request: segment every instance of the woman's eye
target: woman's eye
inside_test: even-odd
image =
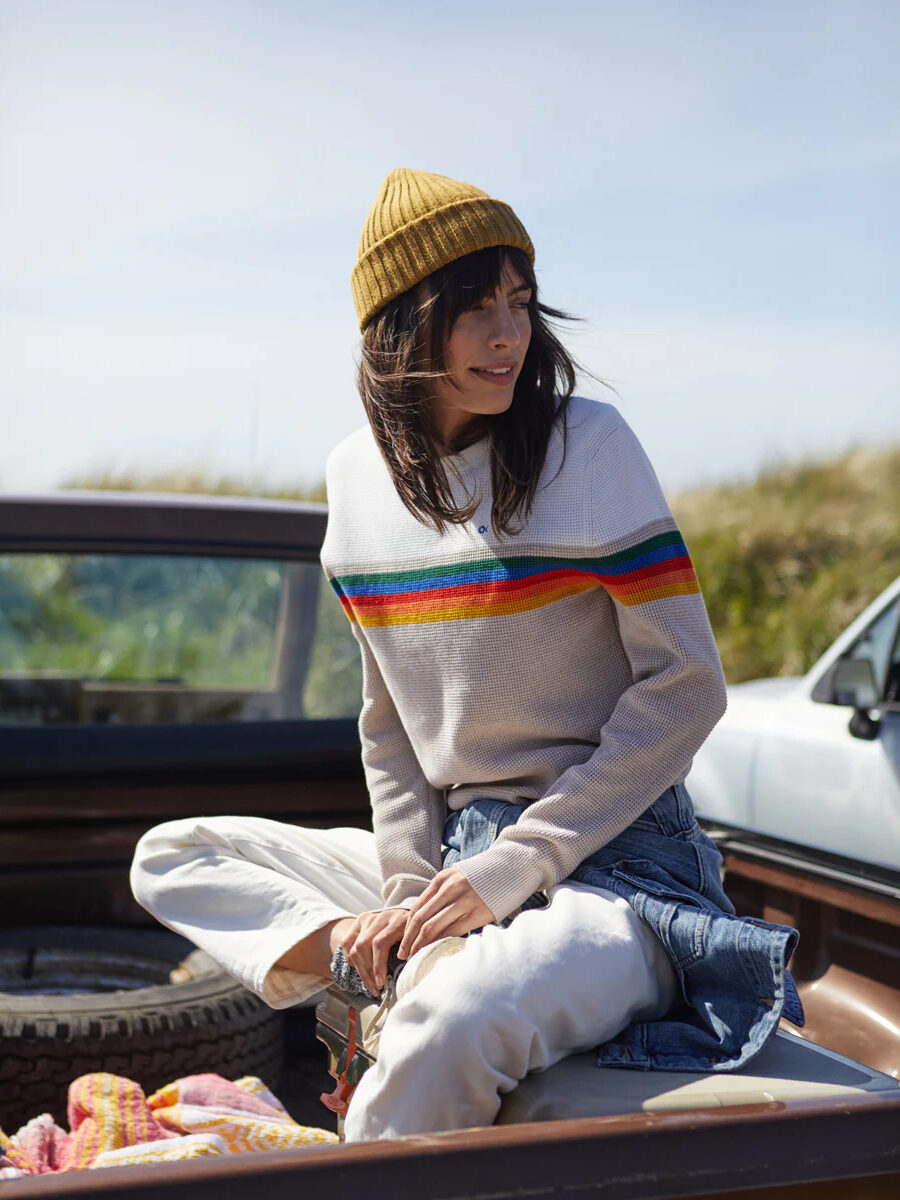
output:
[[[485,309],[485,302],[479,302],[469,306],[465,311],[474,312],[479,312]],[[517,302],[512,306],[521,309],[528,309],[530,304],[530,300]]]

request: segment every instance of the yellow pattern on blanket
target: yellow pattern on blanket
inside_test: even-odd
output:
[[[308,1147],[338,1142],[336,1135],[325,1130],[297,1124],[259,1078],[248,1076],[232,1082],[213,1074],[192,1075],[170,1083],[147,1098],[138,1083],[123,1077],[100,1072],[79,1077],[70,1085],[68,1100],[69,1132],[60,1128],[46,1112],[30,1121],[10,1138],[0,1130],[0,1179],[91,1168],[177,1160],[248,1151]]]
[[[157,1091],[147,1102],[157,1121],[193,1134],[215,1135],[220,1138],[228,1152],[281,1149],[289,1147],[337,1142],[337,1136],[322,1129],[298,1125],[259,1078],[247,1076],[230,1085],[228,1093],[218,1089],[211,1096],[206,1088],[199,1096],[196,1089],[188,1086],[190,1079],[176,1081]],[[252,1109],[235,1105],[232,1088],[239,1089],[247,1100],[252,1099],[256,1102]]]

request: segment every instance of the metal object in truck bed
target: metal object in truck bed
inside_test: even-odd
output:
[[[321,1098],[326,1107],[337,1114],[341,1133],[342,1120],[353,1092],[366,1070],[375,1062],[383,1019],[394,1000],[394,980],[389,976],[381,999],[373,1000],[353,995],[335,985],[328,987],[324,1000],[316,1006],[316,1037],[325,1044],[328,1052],[328,1070],[337,1083],[334,1092],[322,1094]]]

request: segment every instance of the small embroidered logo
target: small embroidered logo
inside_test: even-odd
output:
[[[487,528],[489,528],[485,525],[480,525],[478,528],[478,532],[479,534],[483,534],[487,532]]]

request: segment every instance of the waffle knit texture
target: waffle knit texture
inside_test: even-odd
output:
[[[523,249],[534,264],[534,248],[525,229],[509,205],[468,184],[444,176],[400,167],[390,172],[383,181],[366,218],[358,248],[358,259],[350,278],[360,331],[387,302],[402,294],[436,270],[469,253],[492,246],[509,245]]]
[[[446,812],[482,794],[529,805],[517,823],[504,829],[487,850],[456,864],[499,921],[537,890],[551,887],[633,822],[669,786],[685,779],[697,750],[725,711],[726,696],[721,664],[691,559],[646,454],[628,424],[611,405],[573,396],[568,409],[569,440],[563,465],[561,431],[555,427],[531,515],[519,535],[497,539],[491,527],[490,443],[487,437],[444,459],[457,502],[477,492],[481,502],[467,524],[450,526],[442,536],[415,519],[400,501],[368,425],[335,447],[325,466],[330,512],[321,558],[325,572],[342,603],[362,653],[364,699],[358,725],[386,906],[410,905],[441,867],[441,836]]]

